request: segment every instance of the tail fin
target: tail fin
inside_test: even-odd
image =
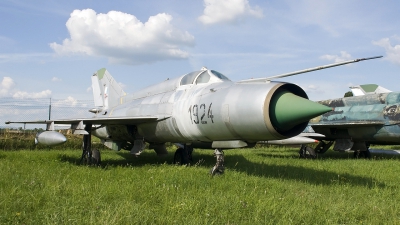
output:
[[[391,92],[391,91],[383,87],[376,84],[365,84],[363,85],[358,85],[350,87],[351,90],[353,94],[353,96],[359,96],[369,94],[386,93]]]
[[[122,89],[122,88],[114,79],[106,69],[102,68],[95,73],[92,77],[92,86],[94,101],[96,107],[101,107],[103,111],[116,106],[120,104],[120,98],[126,94]]]

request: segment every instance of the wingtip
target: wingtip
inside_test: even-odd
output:
[[[369,60],[374,59],[381,58],[384,56],[373,56],[375,57],[371,57],[358,59],[355,60],[356,62],[365,60]]]

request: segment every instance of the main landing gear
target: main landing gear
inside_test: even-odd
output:
[[[358,148],[362,150],[354,150],[354,158],[359,159],[357,158],[361,158],[363,157],[367,159],[371,159],[371,154],[369,150],[370,146],[370,144],[368,143],[364,143],[364,144],[360,146],[363,146]]]
[[[358,150],[354,150],[353,157],[354,155],[354,158],[358,159],[363,157],[367,159],[370,159],[371,158],[371,154],[368,148],[367,150],[363,151]]]
[[[96,149],[94,150],[91,149],[91,124],[86,124],[85,129],[88,133],[88,134],[83,135],[83,143],[82,150],[81,163],[84,163],[88,165],[100,165],[101,163],[101,156],[100,151]]]
[[[192,157],[193,147],[190,145],[184,145],[183,147],[179,147],[176,151],[174,155],[174,164],[181,165],[186,165],[193,161]]]
[[[354,158],[358,159],[363,157],[367,159],[371,159],[371,154],[369,150],[370,146],[370,144],[369,143],[365,143],[364,148],[359,148],[364,150],[354,150]]]
[[[317,145],[314,150],[313,148],[306,145],[302,144],[300,148],[299,155],[300,158],[308,158],[315,159],[317,156],[317,154],[322,154],[324,153],[331,147],[334,142],[333,141],[325,142],[324,141],[320,141],[318,145]]]
[[[299,151],[299,157],[302,158],[308,158],[315,159],[317,157],[316,153],[314,149],[310,147],[305,145],[301,145],[301,147]]]

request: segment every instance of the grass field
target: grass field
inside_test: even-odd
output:
[[[261,148],[257,149],[230,150],[225,152],[225,175],[212,177],[207,173],[216,162],[210,150],[199,150],[194,152],[194,164],[190,167],[171,165],[172,153],[166,158],[159,158],[151,151],[145,151],[138,159],[127,152],[102,151],[102,167],[94,167],[79,165],[80,150],[40,150],[0,151],[0,224],[400,224],[400,196],[399,191],[400,157],[391,155],[374,155],[371,160],[362,159],[354,160],[351,154],[330,152],[315,160],[298,159],[297,154],[298,148]]]

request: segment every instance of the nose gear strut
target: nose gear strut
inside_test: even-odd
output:
[[[215,149],[214,151],[214,155],[216,158],[216,163],[214,167],[210,170],[210,174],[214,176],[215,175],[221,175],[223,174],[225,169],[224,164],[224,152],[220,149]]]

